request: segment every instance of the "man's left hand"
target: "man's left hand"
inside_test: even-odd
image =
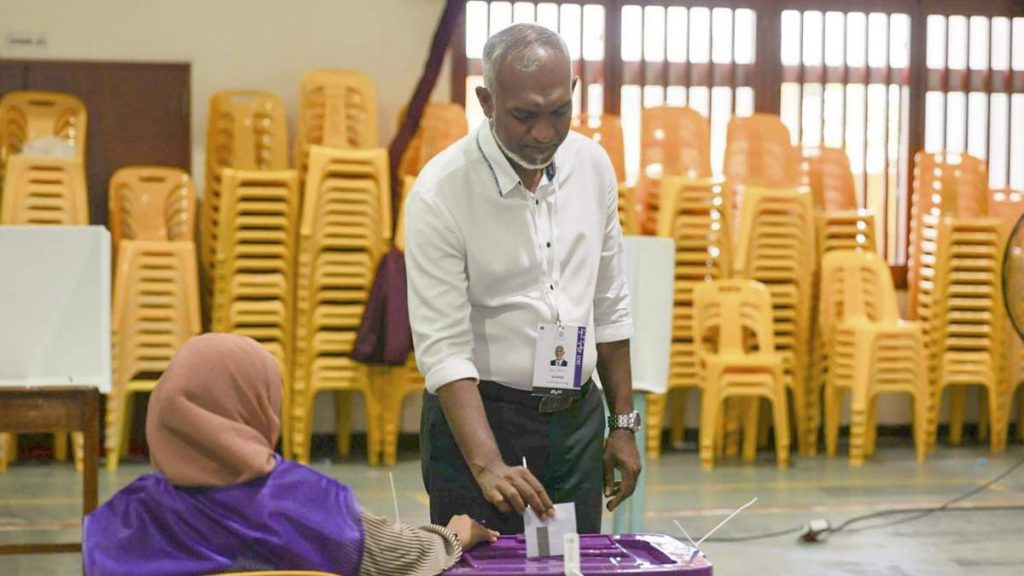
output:
[[[610,432],[605,444],[603,459],[604,471],[604,496],[610,498],[606,506],[608,511],[613,511],[625,500],[633,494],[641,469],[640,458],[636,442],[635,433],[625,429],[615,429]],[[615,481],[615,473],[617,469],[621,475],[621,481]]]

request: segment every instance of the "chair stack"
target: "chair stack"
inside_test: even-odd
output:
[[[139,166],[123,168],[112,176],[109,191],[109,216],[116,257],[112,322],[113,370],[114,374],[111,392],[107,399],[105,444],[107,469],[116,470],[120,460],[128,451],[133,398],[138,393],[151,392],[176,351],[191,337],[201,332],[198,271],[196,266],[195,229],[196,195],[192,181],[183,170],[166,167]]]
[[[221,91],[211,97],[207,126],[205,188],[200,217],[200,233],[203,295],[203,302],[208,322],[213,306],[213,289],[218,238],[223,169],[284,171],[289,168],[286,110],[280,99],[269,93],[253,91]]]
[[[350,357],[379,260],[387,248],[392,231],[387,151],[383,149],[345,150],[314,146],[310,148],[309,165],[304,194],[299,247],[299,272],[297,281],[296,358],[293,412],[294,424],[292,449],[299,462],[309,461],[311,427],[315,396],[322,391],[338,391],[338,449],[344,454],[348,453],[350,409],[346,400],[350,393],[359,392],[365,400],[370,464],[379,462],[379,401],[371,386],[367,368]]]
[[[749,462],[755,459],[757,445],[757,419],[761,407],[758,401],[763,398],[769,401],[775,426],[776,459],[779,469],[789,466],[790,430],[784,377],[783,359],[774,346],[773,314],[770,291],[757,281],[736,279],[707,282],[694,289],[694,331],[697,344],[697,358],[704,389],[700,431],[700,454],[702,466],[707,470],[713,467],[725,400],[732,398],[744,399],[745,419],[743,458]]]
[[[710,151],[710,125],[708,119],[693,109],[666,106],[643,109],[641,124],[640,176],[636,188],[636,201],[638,206],[640,231],[645,234],[654,234],[658,223],[660,178],[669,175],[678,175],[694,178],[706,178],[711,176]]]
[[[657,458],[660,454],[663,415],[670,400],[671,427],[670,440],[673,445],[682,443],[685,430],[686,395],[689,389],[700,388],[701,382],[698,372],[693,327],[693,290],[708,280],[726,279],[730,276],[731,260],[729,186],[723,179],[693,179],[676,176],[665,176],[661,181],[661,208],[657,231],[659,236],[672,238],[676,245],[672,344],[668,388],[668,394],[650,396],[648,406],[647,449],[648,457]]]
[[[465,110],[460,105],[453,103],[428,103],[424,109],[417,131],[409,143],[400,163],[399,174],[403,177],[409,176],[415,177],[426,163],[432,158],[467,134],[468,128]]]
[[[980,386],[984,388],[982,405],[987,405],[987,414],[991,429],[991,449],[998,453],[1006,448],[1009,392],[1003,371],[1006,319],[1000,283],[1003,243],[999,220],[994,219],[928,215],[922,218],[920,264],[920,283],[917,304],[918,317],[924,326],[929,345],[931,393],[928,421],[927,446],[934,446],[943,394],[950,388],[950,442],[958,445],[962,438],[965,386]]]
[[[295,160],[301,178],[307,173],[311,146],[321,146],[331,148],[359,149],[374,148],[378,146],[378,115],[377,92],[371,78],[364,73],[353,71],[320,69],[307,71],[302,78],[300,88]]]
[[[66,94],[47,92],[18,91],[7,93],[0,101],[0,225],[87,225],[89,221],[88,195],[85,179],[85,153],[87,129],[87,114],[84,104],[76,97]],[[57,138],[71,148],[69,157],[41,157],[27,154],[33,143],[45,138]],[[6,469],[7,464],[16,458],[16,436],[0,432],[0,469]],[[55,457],[62,461],[67,459],[67,436],[59,431],[55,438]],[[80,449],[76,453],[76,464],[81,467],[81,453]]]
[[[914,156],[914,174],[908,247],[907,276],[909,310],[912,318],[916,317],[918,306],[918,295],[921,283],[922,255],[926,231],[925,218],[929,216],[950,215],[968,216],[986,214],[988,197],[987,172],[984,162],[969,155],[938,153],[927,153],[920,151]]]
[[[820,403],[816,395],[810,393],[807,375],[808,371],[810,332],[816,258],[814,216],[809,193],[788,189],[772,189],[749,186],[744,191],[738,243],[735,250],[734,276],[760,281],[770,290],[773,309],[775,347],[782,356],[789,387],[793,395],[798,445],[802,454],[813,454],[816,446],[816,432],[820,424]]]
[[[211,327],[213,331],[245,335],[259,342],[276,360],[282,375],[282,411],[284,415],[290,414],[294,331],[294,287],[300,203],[297,173],[293,170],[269,171],[223,169],[214,273]],[[290,446],[290,420],[282,418],[282,445],[286,455]]]
[[[912,396],[914,441],[919,463],[925,459],[925,433],[929,400],[927,356],[922,328],[917,322],[905,322],[900,319],[892,279],[887,263],[874,252],[863,250],[837,250],[827,254],[823,260],[820,313],[822,334],[828,366],[828,376],[825,388],[825,441],[827,455],[834,456],[837,450],[843,391],[851,392],[850,443],[850,464],[861,466],[865,457],[874,453],[876,433],[875,411],[877,396],[883,393],[904,393]]]

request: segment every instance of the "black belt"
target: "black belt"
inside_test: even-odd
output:
[[[530,391],[517,389],[502,385],[492,381],[480,380],[478,387],[482,398],[495,401],[518,404],[535,410],[542,413],[552,413],[559,412],[573,408],[589,391],[593,381],[589,380],[577,390],[566,390],[557,395],[543,396],[536,396]]]

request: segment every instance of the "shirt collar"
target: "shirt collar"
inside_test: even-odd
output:
[[[489,121],[485,120],[477,129],[476,138],[485,161],[497,182],[499,195],[503,197],[515,188],[521,181],[511,164],[502,152],[496,141],[492,130]],[[554,182],[557,172],[556,162],[552,162],[544,171],[545,176],[549,182]]]

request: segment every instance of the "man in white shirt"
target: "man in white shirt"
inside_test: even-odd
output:
[[[553,515],[553,502],[575,502],[579,532],[600,532],[602,489],[610,511],[631,495],[641,468],[635,437],[640,420],[632,405],[629,341],[633,331],[617,207],[617,183],[609,158],[596,143],[569,131],[574,84],[568,50],[558,35],[538,25],[517,24],[489,38],[484,50],[485,85],[476,92],[489,121],[430,161],[421,172],[405,209],[409,308],[418,365],[426,380],[421,438],[424,481],[431,501],[431,521],[442,524],[455,514],[466,513],[503,533],[523,532],[523,511],[528,504],[542,518]],[[606,441],[603,405],[590,376],[597,367],[611,413]],[[571,349],[566,369],[548,365],[554,344]]]

